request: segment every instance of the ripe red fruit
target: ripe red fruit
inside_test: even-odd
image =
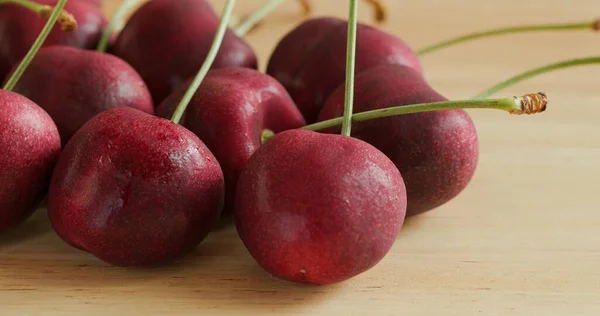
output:
[[[209,3],[204,0],[154,0],[146,3],[133,14],[120,34],[113,48],[112,52],[132,65],[140,74],[149,87],[155,103],[158,104],[179,86],[185,82],[196,73],[204,61],[210,48],[219,22],[219,18]],[[217,56],[212,65],[212,69],[233,66],[257,68],[257,58],[252,49],[245,41],[230,30],[227,30]]]
[[[310,20],[301,24],[280,41],[270,60],[267,73],[281,80],[287,89],[308,123],[314,123],[328,95],[345,80],[345,61],[347,41],[347,21],[330,18],[322,18],[315,20]],[[418,58],[410,47],[399,38],[371,26],[358,23],[357,28],[355,70],[357,74],[370,68],[380,65],[402,64],[421,71],[421,67]]]
[[[48,215],[52,225],[60,237],[73,246],[88,251],[102,260],[115,265],[124,266],[154,265],[164,263],[193,250],[207,235],[219,216],[223,201],[224,189],[223,175],[218,163],[206,146],[190,131],[169,121],[129,107],[120,107],[100,113],[83,126],[72,138],[65,148],[57,164],[50,187],[48,203]]]
[[[5,4],[0,6],[0,61],[0,78],[5,78],[12,67],[24,57],[44,26],[46,22],[34,12],[21,6],[13,4]],[[107,23],[106,19],[98,5],[85,1],[67,1],[64,9],[74,16],[77,21],[78,27],[74,32],[63,32],[56,24],[45,41],[43,46],[58,45],[65,45],[88,49],[95,48]],[[37,3],[54,6],[59,0],[36,0]]]
[[[19,225],[31,215],[44,197],[49,184],[52,172],[61,150],[60,138],[57,128],[49,115],[32,101],[16,93],[0,89],[0,149],[0,210],[0,233],[4,232]]]
[[[407,215],[413,215],[431,210],[451,200],[464,190],[474,175],[478,159],[478,141],[475,127],[469,115],[463,109],[455,109],[402,115],[352,123],[352,136],[370,143],[389,157],[401,172],[405,182],[408,199]],[[358,74],[355,79],[354,108],[355,113],[395,106],[446,101],[448,100],[438,93],[428,84],[420,73],[409,67],[400,65],[388,65],[373,68]],[[343,116],[345,86],[341,85],[331,94],[319,116],[320,121]],[[336,134],[340,128],[329,131]]]
[[[331,135],[296,129],[277,134],[260,147],[248,161],[241,174],[238,183],[235,210],[236,227],[243,242],[254,259],[269,273],[289,281],[319,284],[337,283],[361,274],[376,265],[390,250],[401,228],[405,216],[406,200],[403,181],[399,171],[388,158],[372,146],[360,140],[339,135]]]
[[[239,67],[212,70],[207,75],[188,106],[181,123],[197,135],[207,146],[216,157],[224,172],[226,188],[224,215],[232,214],[237,180],[242,169],[248,159],[261,144],[261,134],[265,128],[277,133],[289,129],[303,127],[305,123],[301,114],[283,87],[273,78],[256,70]],[[170,118],[189,86],[189,81],[166,98],[156,111],[159,116]]]
[[[116,56],[91,50],[84,50],[66,46],[53,46],[41,48],[13,90],[21,94],[37,103],[48,112],[57,125],[64,145],[75,132],[86,122],[100,112],[117,107],[132,107],[143,111],[152,114],[154,109],[151,97],[147,87],[137,72],[128,64]]]

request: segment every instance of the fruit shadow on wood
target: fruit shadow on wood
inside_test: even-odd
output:
[[[186,297],[194,298],[194,303],[212,307],[217,302],[228,301],[228,308],[233,304],[245,309],[255,307],[259,309],[266,305],[271,306],[277,305],[294,310],[327,298],[344,286],[318,286],[297,284],[281,280],[267,273],[254,262],[243,246],[233,226],[225,227],[216,232],[211,233],[203,243],[191,253],[178,259],[171,263],[153,267],[133,268],[124,268],[111,266],[83,251],[73,248],[65,243],[53,232],[46,216],[45,210],[38,210],[35,215],[18,229],[0,239],[0,268],[4,275],[27,275],[28,271],[44,270],[44,277],[36,280],[33,288],[37,290],[62,289],[76,292],[92,289],[102,295],[109,292],[136,292],[138,288],[155,288],[157,297],[168,299]]]
[[[48,221],[46,211],[45,209],[38,209],[28,220],[4,234],[0,235],[0,251],[23,242],[25,242],[45,235],[52,234],[52,229]]]

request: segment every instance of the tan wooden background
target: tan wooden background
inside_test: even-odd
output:
[[[365,274],[341,284],[324,287],[296,285],[275,279],[261,270],[245,251],[233,228],[213,234],[191,255],[173,265],[151,269],[126,269],[111,267],[82,252],[65,245],[52,231],[42,210],[17,231],[0,238],[0,315],[274,315],[291,314],[326,315],[600,315],[600,75],[600,66],[588,66],[551,73],[506,90],[501,96],[543,91],[549,95],[549,110],[541,116],[517,117],[494,111],[471,111],[479,133],[481,153],[477,173],[471,184],[458,198],[431,212],[408,220],[394,248],[380,264]],[[449,98],[468,98],[500,80],[535,66],[562,59],[600,54],[600,35],[589,32],[525,34],[478,41],[427,56],[422,59],[426,74],[432,86]],[[387,0],[391,20],[381,27],[400,36],[416,48],[466,32],[507,25],[590,20],[600,15],[600,2],[593,0],[556,1],[544,0]],[[246,37],[260,56],[262,70],[276,42],[302,18],[295,3],[290,1],[265,20],[261,27]],[[347,0],[314,0],[316,15],[345,16]],[[262,4],[263,0],[240,0],[235,14],[249,13]],[[371,12],[363,3],[360,8],[360,20],[371,24]],[[110,14],[118,1],[107,1],[105,9]],[[220,9],[224,1],[214,1]]]

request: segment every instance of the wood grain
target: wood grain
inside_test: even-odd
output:
[[[525,82],[501,93],[506,96],[544,90],[549,96],[549,110],[542,115],[518,117],[495,111],[471,111],[479,133],[481,152],[477,173],[471,184],[458,198],[431,212],[408,220],[394,248],[382,262],[370,271],[346,283],[323,287],[294,285],[274,278],[262,271],[249,256],[232,228],[213,233],[193,254],[169,266],[149,269],[124,269],[107,266],[89,255],[65,245],[53,232],[42,210],[16,231],[0,238],[0,315],[280,315],[284,314],[339,315],[598,315],[600,311],[600,211],[598,205],[600,169],[600,67],[588,66],[559,71]],[[600,53],[600,36],[589,32],[566,32],[516,35],[478,41],[427,56],[422,60],[429,83],[449,98],[466,98],[507,77],[535,66],[567,58],[588,56]],[[416,48],[462,33],[498,26],[547,22],[568,22],[591,19],[600,11],[600,2],[592,0],[562,1],[530,0],[481,1],[471,0],[387,0],[390,11],[389,22],[379,27],[400,36]],[[261,27],[246,37],[259,55],[263,68],[276,42],[302,18],[297,4],[290,1],[265,20]],[[314,0],[316,15],[345,16],[347,0]],[[249,13],[265,1],[238,1],[237,14]],[[371,11],[362,3],[360,9],[361,22],[371,23]],[[118,1],[106,1],[105,8],[109,15]],[[220,8],[224,1],[213,1]]]

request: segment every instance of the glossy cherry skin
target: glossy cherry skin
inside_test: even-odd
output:
[[[0,78],[5,78],[12,67],[24,57],[47,22],[33,12],[18,5],[12,4],[2,4],[0,10]],[[88,1],[74,0],[67,1],[64,9],[73,15],[78,23],[78,29],[72,32],[63,32],[57,23],[44,42],[43,46],[58,45],[64,45],[87,49],[95,48],[107,23],[106,19],[98,5]],[[58,0],[36,0],[37,3],[55,6]]]
[[[321,18],[317,20],[310,20],[301,24],[280,41],[270,60],[267,73],[277,78],[282,78],[287,89],[308,123],[315,122],[319,112],[329,94],[345,81],[345,73],[347,37],[347,22],[343,20],[327,19]],[[357,27],[357,39],[355,66],[356,73],[381,65],[402,64],[421,71],[421,67],[418,58],[411,48],[404,42],[400,38],[368,25],[359,23]],[[324,30],[314,31],[319,25],[323,25]],[[284,63],[287,58],[289,64]]]
[[[242,169],[248,159],[261,144],[261,137],[263,130],[268,129],[277,133],[289,129],[303,127],[305,123],[301,114],[283,87],[273,78],[256,70],[238,67],[210,70],[188,107],[181,123],[197,135],[215,155],[224,172],[226,187],[225,205],[223,215],[232,214],[237,180]],[[189,82],[180,87],[157,108],[157,115],[167,118],[171,117],[176,107],[189,86]]]
[[[407,215],[413,215],[431,210],[451,200],[464,190],[474,175],[478,160],[478,140],[475,126],[469,115],[461,109],[416,113],[353,123],[352,136],[368,142],[380,150],[392,160],[401,172],[405,181],[408,199]],[[354,109],[355,113],[395,106],[446,101],[447,99],[434,90],[425,80],[421,74],[409,67],[398,65],[390,65],[373,68],[357,75],[355,80]],[[329,98],[319,117],[319,121],[342,116],[344,104],[344,87],[340,86]],[[340,129],[333,129],[329,132],[337,133]]]
[[[90,119],[100,112],[117,107],[128,106],[152,114],[154,110],[152,99],[147,87],[137,72],[128,64],[116,56],[91,50],[86,50],[65,46],[51,46],[40,49],[15,87],[14,91],[23,95],[37,103],[48,112],[57,125],[64,145],[77,130]]]
[[[24,222],[35,210],[46,194],[52,172],[61,151],[60,137],[57,128],[49,115],[32,101],[16,93],[0,89],[0,211],[0,233],[6,232]]]
[[[317,284],[331,284],[350,279],[370,269],[383,259],[393,245],[404,221],[406,206],[406,198],[402,176],[392,162],[382,153],[369,144],[355,138],[325,134],[299,129],[294,129],[277,134],[260,147],[248,161],[241,174],[238,183],[235,210],[235,222],[239,235],[252,257],[268,272],[280,278],[294,282]]]
[[[68,142],[57,164],[49,190],[48,213],[51,224],[59,236],[74,247],[86,250],[105,262],[120,266],[139,266],[164,264],[193,250],[207,235],[219,216],[223,201],[224,191],[223,175],[218,163],[206,146],[190,131],[169,121],[129,107],[120,107],[100,113],[85,124]]]
[[[328,34],[339,26],[344,24],[343,20],[333,17],[324,16],[308,19],[294,28],[280,40],[271,55],[267,67],[266,73],[272,76],[280,82],[290,93],[294,93],[300,83],[296,81],[296,77],[315,48]]]
[[[139,72],[151,91],[154,100],[157,105],[179,86],[197,73],[204,61],[211,46],[219,22],[219,18],[209,3],[204,0],[154,0],[145,3],[133,14],[120,34],[112,50],[115,54],[128,62]],[[246,41],[235,34],[231,30],[227,30],[217,56],[212,65],[212,69],[234,66],[257,68],[257,57]]]

